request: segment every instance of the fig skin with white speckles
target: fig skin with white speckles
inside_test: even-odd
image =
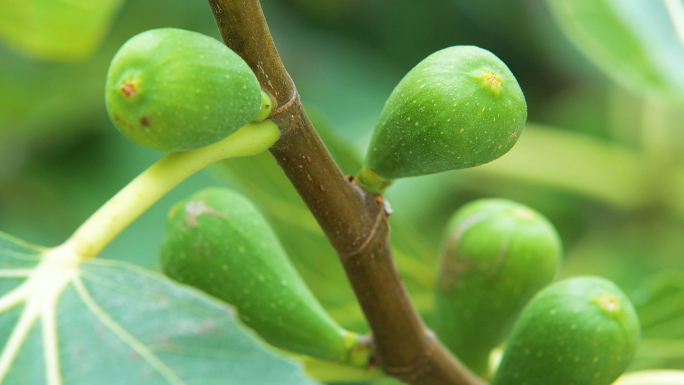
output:
[[[122,46],[113,59],[108,72],[105,90],[106,106],[111,119],[119,131],[130,140],[145,147],[168,152],[190,150],[206,146],[223,139],[251,121],[261,108],[261,90],[257,79],[247,64],[237,54],[213,38],[194,32],[171,28],[164,28],[143,32],[131,38]]]
[[[502,361],[491,385],[547,385],[552,384],[575,385],[609,385],[625,371],[633,358],[640,336],[640,326],[638,317],[632,304],[623,292],[610,281],[596,277],[575,277],[552,284],[537,295],[524,309],[507,344]]]
[[[226,189],[210,188],[201,191],[178,203],[170,210],[166,234],[161,246],[161,263],[164,273],[173,279],[192,286],[235,306],[241,319],[269,343],[279,348],[328,360],[338,359],[346,353],[344,330],[332,320],[312,294],[292,265],[266,220],[247,199],[236,193]]]
[[[441,252],[441,260],[435,294],[433,328],[442,342],[472,370],[483,376],[487,376],[489,352],[505,340],[526,303],[557,276],[562,260],[562,246],[560,237],[551,223],[539,213],[526,206],[507,199],[480,199],[466,205],[456,212],[449,222]]]
[[[365,166],[387,180],[477,166],[498,158],[511,149],[521,135],[527,116],[527,107],[522,91],[513,75],[503,62],[489,51],[473,46],[456,46],[441,50],[429,56],[412,69],[400,82],[389,97],[378,121],[366,157]]]

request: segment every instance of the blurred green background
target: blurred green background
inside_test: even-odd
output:
[[[405,73],[430,53],[452,45],[477,45],[499,56],[516,76],[527,98],[529,121],[516,148],[500,159],[478,168],[398,181],[386,195],[396,213],[391,218],[396,259],[417,305],[429,323],[432,287],[443,227],[450,215],[465,202],[482,197],[506,197],[526,204],[545,214],[560,231],[566,252],[563,275],[594,274],[612,279],[634,298],[644,326],[644,340],[633,368],[684,368],[684,151],[684,7],[680,0],[479,0],[262,0],[262,6],[279,51],[317,128],[345,173],[354,175],[386,98]],[[147,0],[74,1],[64,10],[50,0],[0,3],[0,230],[39,245],[59,245],[99,206],[163,154],[137,146],[120,136],[106,115],[103,92],[107,66],[119,46],[135,34],[152,28],[173,27],[197,31],[219,38],[207,1]],[[205,186],[227,185],[249,194],[268,215],[300,272],[330,313],[345,326],[361,331],[367,330],[336,257],[315,222],[268,154],[252,158],[229,160],[186,181],[133,224],[105,250],[102,257],[126,260],[158,271],[157,248],[164,230],[167,209],[176,201]]]

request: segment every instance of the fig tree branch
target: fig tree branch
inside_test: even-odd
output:
[[[281,137],[270,150],[275,159],[309,208],[338,254],[372,331],[375,357],[378,364],[386,373],[409,384],[418,385],[479,385],[483,383],[449,353],[425,326],[410,300],[394,261],[389,240],[389,225],[382,205],[371,195],[352,183],[344,176],[318,136],[301,105],[299,96],[293,83],[283,66],[272,39],[258,0],[208,0],[224,42],[248,63],[259,79],[262,89],[275,99],[276,107],[270,117],[281,129]]]

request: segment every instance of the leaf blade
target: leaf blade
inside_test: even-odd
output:
[[[105,260],[74,261],[64,248],[46,249],[30,245],[0,233],[0,266],[6,267],[0,281],[7,290],[0,300],[0,340],[5,341],[0,360],[0,375],[9,383],[61,385],[126,383],[131,384],[233,384],[314,385],[296,364],[257,341],[256,335],[238,322],[231,307],[192,288],[178,284],[161,275],[121,261]],[[22,262],[15,269],[17,258]]]
[[[563,32],[579,51],[614,81],[640,93],[648,91],[659,93],[679,102],[684,102],[684,75],[676,69],[684,67],[684,43],[678,39],[675,18],[671,17],[671,12],[661,1],[630,0],[626,1],[604,0],[546,0],[557,22]]]
[[[48,60],[61,61],[78,61],[87,59],[96,51],[108,30],[117,11],[123,4],[125,0],[109,0],[93,2],[85,0],[58,1],[50,0],[12,0],[0,2],[0,36],[17,48],[35,57]]]

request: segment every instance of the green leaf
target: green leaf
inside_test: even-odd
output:
[[[684,9],[681,5],[681,0],[654,1],[648,0],[547,0],[558,24],[569,39],[584,55],[613,80],[640,93],[648,89],[664,94],[684,103],[684,74],[681,70],[684,66]]]
[[[298,384],[311,385],[315,383],[304,378],[297,366],[267,350],[250,331],[237,323],[232,308],[188,287],[179,285],[164,277],[124,262],[96,260],[82,262],[69,248],[68,244],[52,249],[39,248],[0,233],[0,288],[3,294],[0,298],[0,334],[5,343],[0,358],[0,382],[28,384],[174,384]]]
[[[514,148],[500,159],[479,167],[462,171],[469,174],[486,175],[495,178],[513,178],[528,181],[535,184],[542,184],[577,193],[607,202],[618,206],[631,207],[641,205],[648,199],[643,190],[643,182],[649,171],[641,155],[629,147],[613,142],[583,134],[528,122],[523,135]]]
[[[633,293],[632,297],[642,325],[642,340],[632,369],[665,368],[684,369],[684,272],[673,270],[666,270],[655,274]]]
[[[57,61],[77,61],[89,58],[98,48],[110,26],[117,11],[123,4],[125,0],[102,0],[98,1],[80,0],[9,0],[0,2],[0,36],[16,47],[38,58]]]

